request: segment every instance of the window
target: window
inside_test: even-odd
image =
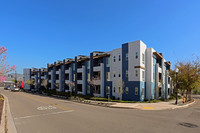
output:
[[[138,95],[138,87],[135,87],[135,95]]]
[[[145,80],[144,76],[145,78],[145,74],[143,70],[142,72],[142,80],[143,82]]]
[[[156,62],[155,64],[156,61],[155,57],[154,59],[153,57],[153,64],[155,67]]]
[[[90,61],[88,61],[87,64],[87,69],[90,69]]]
[[[73,76],[73,81],[75,81],[75,73]]]
[[[109,95],[110,93],[110,86],[107,86],[106,89],[106,95]]]
[[[87,80],[88,81],[90,81],[90,73],[88,73]]]
[[[119,54],[119,61],[121,61],[121,56]]]
[[[107,81],[110,81],[110,72],[107,72],[106,78],[107,76]]]
[[[142,97],[144,100],[144,88],[142,88]]]
[[[114,55],[113,60],[115,63],[115,57]]]
[[[115,71],[113,76],[115,77]]]
[[[138,70],[135,70],[136,74],[136,77],[138,77]]]
[[[136,60],[138,57],[138,52],[136,52]]]
[[[128,61],[128,53],[126,53],[126,61]]]
[[[114,94],[116,90],[114,86],[113,90]]]
[[[128,70],[126,70],[126,76],[128,79]]]
[[[143,52],[142,57],[142,63],[145,64],[145,56]]]
[[[110,67],[110,57],[107,57],[106,60],[106,67]]]
[[[90,94],[90,85],[88,85],[87,88],[87,94]]]
[[[119,72],[119,77],[121,77],[120,73]]]
[[[129,92],[129,88],[127,86],[125,91],[127,95]]]
[[[73,63],[73,70],[75,70],[75,63]]]

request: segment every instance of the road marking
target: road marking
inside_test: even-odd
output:
[[[35,115],[26,116],[22,117],[14,118],[14,120],[23,119],[25,119],[35,117],[43,116],[52,115],[65,113],[70,112],[74,112],[72,111],[60,111],[62,112],[57,112],[45,114]]]
[[[144,107],[144,109],[153,110],[155,108],[151,107]]]
[[[52,106],[40,106],[36,108],[38,109],[36,110],[49,110],[56,109],[56,107]]]
[[[51,105],[55,106],[61,109],[69,111],[74,111],[70,108],[69,108],[55,104],[47,102],[47,101],[39,99],[39,98],[36,99],[36,98],[24,95],[23,95],[19,93],[18,94],[28,98],[31,99],[35,100],[35,101],[39,101],[39,102]]]

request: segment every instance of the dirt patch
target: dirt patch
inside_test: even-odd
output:
[[[2,117],[1,118],[3,110],[4,99],[2,95],[0,95],[0,125],[1,123],[1,119]]]

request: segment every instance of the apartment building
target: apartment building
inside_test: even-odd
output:
[[[51,64],[47,64],[46,74],[46,78],[48,81],[48,89],[56,89],[56,91],[61,91],[66,92],[71,91],[79,93],[77,94],[89,95],[93,95],[99,97],[107,97],[124,100],[131,101],[142,101],[146,98],[149,99],[168,98],[173,90],[173,86],[171,82],[171,78],[169,77],[170,63],[163,58],[163,54],[156,51],[152,48],[148,48],[141,40],[132,42],[123,44],[122,43],[122,47],[108,52],[101,52],[97,51],[91,52],[89,56],[79,55],[72,59],[68,58],[61,61],[57,61]],[[32,69],[24,69],[24,74],[25,80],[32,78],[35,80],[35,83],[39,83],[41,86],[41,68],[36,71]],[[35,88],[37,91],[40,86],[35,86]]]
[[[23,70],[24,80],[24,89],[26,90],[39,91],[39,89],[41,89],[44,85],[43,86],[43,81],[48,79],[47,74],[47,68],[40,68],[42,69],[33,68],[29,69],[31,68],[26,68]]]

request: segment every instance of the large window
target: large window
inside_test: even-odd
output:
[[[142,97],[144,100],[144,88],[142,88]]]
[[[110,67],[110,57],[107,57],[106,60],[106,67]]]
[[[138,95],[138,87],[135,87],[135,95]]]
[[[142,73],[142,81],[145,81],[145,74],[143,70]]]
[[[116,57],[114,55],[113,59],[114,63],[116,61]]]
[[[87,76],[87,81],[90,81],[90,73],[88,73]]]
[[[121,61],[121,56],[119,54],[119,61]]]
[[[142,63],[145,64],[145,56],[143,52],[142,57]]]
[[[108,72],[106,73],[107,81],[110,81],[110,72]]]
[[[75,70],[75,63],[73,63],[73,70]]]
[[[73,81],[75,81],[75,73],[73,76]]]
[[[87,64],[87,69],[90,69],[90,61],[88,61]]]
[[[106,86],[106,95],[109,95],[110,93],[110,86]]]

